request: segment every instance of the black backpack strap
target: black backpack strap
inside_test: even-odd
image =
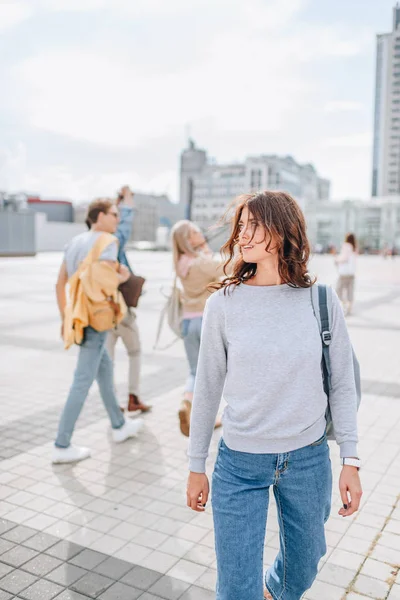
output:
[[[329,350],[329,346],[332,340],[332,337],[329,320],[329,315],[327,299],[327,289],[325,285],[319,284],[318,287],[319,310],[321,326],[321,333],[323,357],[324,385],[326,392],[329,396],[329,392],[332,388],[331,383],[331,368]]]

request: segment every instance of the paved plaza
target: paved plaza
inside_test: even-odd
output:
[[[74,443],[91,447],[93,457],[77,465],[50,465],[51,450],[59,416],[71,382],[76,358],[76,348],[65,352],[60,337],[60,324],[55,301],[54,286],[61,255],[50,254],[24,259],[0,259],[0,393],[2,413],[0,429],[0,600],[15,598],[27,600],[87,600],[94,597],[103,600],[214,600],[216,572],[211,507],[199,515],[186,508],[187,440],[179,432],[177,414],[186,374],[186,364],[181,341],[164,350],[153,350],[159,313],[164,301],[161,288],[169,288],[172,261],[168,253],[131,253],[129,258],[139,274],[147,276],[146,291],[137,310],[143,345],[142,399],[153,404],[153,411],[145,416],[145,428],[138,438],[117,446],[111,442],[108,420],[95,385],[92,389],[76,429]],[[337,485],[340,468],[337,448],[332,445],[331,456],[335,479],[332,514],[326,526],[328,550],[313,588],[306,593],[307,600],[360,600],[364,598],[400,600],[400,258],[360,257],[354,315],[348,318],[350,333],[362,367],[363,399],[359,415],[360,455],[363,460],[362,479],[364,490],[361,510],[353,517],[344,520],[337,513],[341,505]],[[264,561],[266,566],[274,560],[279,542],[275,506],[271,503],[265,544]],[[126,397],[128,359],[122,346],[117,346],[116,382],[120,399]],[[322,282],[334,283],[335,271],[331,256],[316,257],[311,266]],[[210,475],[220,433],[214,433],[209,471]],[[166,330],[161,343],[167,345],[172,338]]]

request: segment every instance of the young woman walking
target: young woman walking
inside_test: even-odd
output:
[[[277,505],[280,530],[280,549],[275,561],[265,575],[266,596],[275,600],[299,600],[316,578],[318,562],[326,551],[324,524],[330,514],[332,477],[328,446],[325,433],[327,401],[321,371],[322,348],[318,324],[312,306],[310,288],[315,282],[306,269],[310,251],[303,214],[294,199],[285,192],[266,192],[242,197],[234,216],[232,235],[224,247],[233,262],[233,273],[208,300],[205,312],[192,413],[189,450],[190,468],[187,490],[187,503],[194,511],[204,511],[210,493],[205,468],[214,422],[222,394],[227,404],[223,416],[223,437],[220,441],[212,482],[212,500],[217,561],[217,600],[261,600],[263,596],[263,551],[270,489],[272,485]],[[343,505],[338,514],[348,517],[358,509],[361,493],[357,453],[357,402],[350,340],[338,298],[333,293],[332,338],[330,350],[332,388],[329,399],[335,431],[343,463],[339,486]]]
[[[179,416],[181,432],[185,435],[189,435],[191,409],[200,343],[203,314],[206,301],[211,294],[207,287],[222,275],[222,267],[220,261],[216,261],[200,229],[189,220],[182,220],[175,224],[172,231],[172,243],[174,267],[176,275],[180,282],[182,290],[181,298],[183,310],[182,331],[183,339],[190,372],[185,387],[184,398],[179,411]]]
[[[344,308],[346,316],[351,314],[354,297],[354,288],[356,268],[357,250],[357,243],[355,235],[349,232],[346,236],[339,255],[335,259],[335,264],[337,265],[339,276],[336,290]]]

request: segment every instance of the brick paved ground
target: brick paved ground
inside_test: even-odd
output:
[[[75,442],[91,446],[94,457],[75,466],[51,466],[49,459],[58,418],[71,381],[77,351],[64,352],[58,336],[59,322],[52,292],[60,256],[48,254],[31,259],[0,260],[0,395],[2,410],[0,425],[0,600],[19,598],[27,600],[86,600],[93,597],[108,600],[158,599],[205,600],[214,598],[215,564],[211,511],[198,516],[185,507],[186,453],[187,440],[178,433],[176,414],[186,370],[182,346],[178,343],[165,351],[152,351],[161,300],[160,287],[168,285],[170,257],[166,254],[132,254],[133,261],[148,278],[147,292],[141,303],[139,319],[143,340],[143,397],[154,404],[154,411],[146,417],[146,427],[138,439],[116,447],[110,441],[108,423],[96,387],[92,390],[75,435]],[[361,257],[355,315],[348,320],[354,345],[361,361],[364,393],[360,417],[360,453],[364,462],[362,477],[365,492],[361,511],[353,518],[344,520],[336,515],[341,503],[335,486],[332,515],[327,525],[328,552],[314,586],[305,596],[310,600],[400,599],[400,508],[398,501],[400,484],[400,260]],[[264,558],[266,566],[273,560],[279,543],[275,507],[271,504]],[[126,394],[127,359],[122,348],[117,351],[116,381],[121,398]],[[312,265],[323,281],[333,282],[335,274],[330,257],[318,257]],[[332,461],[336,479],[339,471],[337,449],[332,447]],[[217,432],[211,445],[214,453],[218,436]]]

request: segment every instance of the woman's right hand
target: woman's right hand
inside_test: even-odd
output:
[[[204,473],[200,473],[190,472],[187,484],[187,506],[197,512],[204,512],[207,504],[209,492],[209,483],[207,475]]]
[[[123,264],[119,264],[118,270],[118,274],[120,282],[120,283],[124,283],[128,280],[130,276],[130,272],[128,268],[124,265]]]

